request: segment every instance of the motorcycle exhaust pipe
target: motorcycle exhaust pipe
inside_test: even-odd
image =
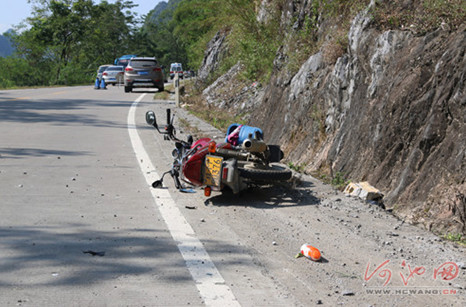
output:
[[[251,154],[235,150],[221,148],[217,148],[217,149],[216,153],[225,158],[234,158],[243,161],[261,162],[261,159],[257,158],[252,155]]]
[[[255,153],[259,153],[264,152],[267,150],[267,146],[265,142],[261,140],[251,139],[249,138],[243,141],[242,148],[247,151]]]

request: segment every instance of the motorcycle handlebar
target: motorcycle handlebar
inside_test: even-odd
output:
[[[184,147],[189,148],[191,145],[191,143],[184,141],[178,139],[175,135],[175,129],[173,125],[174,117],[171,116],[171,109],[167,108],[166,111],[166,115],[167,123],[162,131],[159,128],[156,123],[155,115],[153,111],[150,111],[146,112],[146,119],[147,123],[155,127],[158,132],[165,135],[166,139],[169,139],[178,142],[180,142]]]

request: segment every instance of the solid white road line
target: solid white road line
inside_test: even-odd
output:
[[[154,199],[156,208],[158,209],[168,228],[182,255],[198,289],[206,305],[211,306],[241,306],[210,258],[202,243],[197,239],[194,231],[183,215],[166,189],[150,189]],[[145,94],[141,94],[133,103],[129,111],[127,121],[128,130],[132,145],[142,172],[150,188],[153,181],[160,178],[155,169],[145,149],[139,136],[135,122],[135,114],[138,103],[144,98]]]

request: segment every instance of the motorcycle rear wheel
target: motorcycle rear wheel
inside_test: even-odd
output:
[[[277,165],[270,165],[269,168],[264,169],[258,168],[238,168],[239,174],[242,177],[253,181],[270,182],[285,181],[289,180],[292,176],[292,171],[284,167]]]

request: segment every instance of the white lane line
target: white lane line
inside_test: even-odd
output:
[[[150,189],[154,199],[156,208],[158,209],[179,249],[194,280],[197,288],[206,305],[211,306],[241,306],[210,258],[202,243],[197,239],[194,231],[183,215],[166,189]],[[132,145],[142,172],[150,187],[153,181],[160,178],[146,151],[138,134],[135,122],[135,114],[138,103],[144,98],[145,94],[141,94],[133,103],[129,111],[127,121],[128,130]]]

